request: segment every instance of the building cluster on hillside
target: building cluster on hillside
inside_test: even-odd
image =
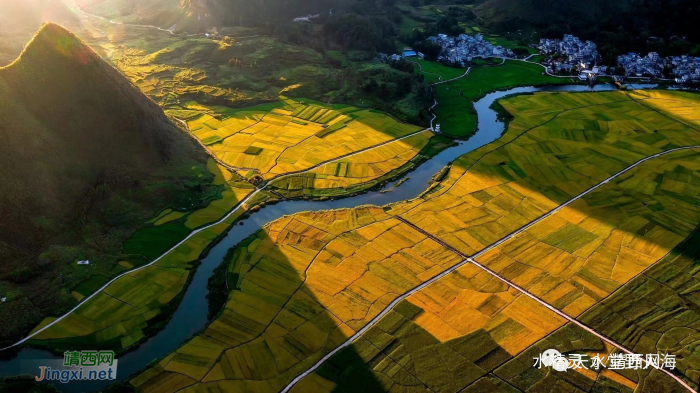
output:
[[[579,38],[569,34],[565,34],[562,40],[541,38],[538,48],[542,53],[551,55],[556,54],[560,55],[552,59],[552,68],[556,71],[570,71],[574,68],[592,69],[599,59],[599,55],[596,44],[590,41],[583,42]]]
[[[441,46],[442,51],[438,58],[438,60],[454,64],[465,66],[465,62],[471,61],[474,58],[486,58],[491,57],[510,58],[514,58],[515,56],[512,50],[490,43],[480,34],[472,35],[462,34],[456,37],[440,34],[437,36],[430,37],[429,40]]]
[[[682,56],[672,56],[664,58],[659,56],[657,52],[651,52],[644,56],[634,53],[630,53],[618,56],[618,65],[624,68],[626,76],[649,77],[661,78],[669,75],[664,75],[665,68],[668,74],[672,75],[675,79],[677,83],[700,82],[700,58],[686,55]]]

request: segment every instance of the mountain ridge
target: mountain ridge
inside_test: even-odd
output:
[[[16,60],[0,70],[0,179],[0,216],[0,289],[16,300],[2,306],[12,312],[14,308],[23,319],[0,322],[0,336],[20,336],[46,315],[57,314],[74,304],[70,289],[91,274],[110,275],[115,264],[126,257],[121,255],[123,242],[148,219],[166,208],[187,210],[206,202],[202,195],[214,176],[206,169],[207,155],[189,136],[168,119],[161,108],[71,32],[54,23],[46,23],[35,35]],[[75,270],[75,260],[88,259],[92,262],[90,269]]]

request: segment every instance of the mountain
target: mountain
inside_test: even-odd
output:
[[[156,25],[165,28],[169,28],[175,25],[181,30],[200,30],[224,26],[264,26],[279,20],[290,20],[296,17],[330,11],[339,0],[77,0],[77,4],[86,12],[127,23]]]
[[[162,209],[181,204],[186,195],[197,199],[198,190],[210,183],[211,176],[206,170],[206,156],[190,138],[167,118],[161,109],[79,39],[61,26],[49,23],[39,30],[17,60],[0,71],[0,218],[0,296],[12,295],[10,300],[27,298],[29,302],[10,302],[0,307],[31,307],[32,312],[24,311],[21,315],[36,316],[55,313],[75,302],[65,288],[87,277],[73,277],[76,258],[89,258],[101,263],[91,269],[93,274],[108,274],[120,256],[122,242],[141,224]]]

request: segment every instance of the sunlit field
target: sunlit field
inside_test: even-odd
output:
[[[420,127],[400,123],[384,113],[342,105],[330,106],[298,100],[286,99],[272,109],[268,106],[247,108],[243,110],[223,110],[213,114],[205,114],[188,121],[189,130],[224,163],[234,168],[244,177],[259,175],[266,180],[313,167],[321,163],[345,156],[420,131]]]

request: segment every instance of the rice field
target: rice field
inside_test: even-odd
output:
[[[647,107],[644,100],[639,101],[622,92],[599,93],[552,93],[518,96],[502,100],[501,104],[515,116],[503,138],[457,159],[446,178],[427,192],[421,201],[414,201],[394,210],[406,219],[466,254],[471,255],[535,219],[567,200],[645,157],[679,146],[700,144],[700,133],[685,124]],[[577,247],[574,243],[563,247]]]
[[[236,247],[226,262],[229,297],[225,307],[203,332],[129,382],[142,392],[169,392],[178,390],[277,391],[360,329],[397,297],[461,261],[457,255],[395,217],[399,216],[467,255],[472,255],[641,159],[679,146],[700,145],[696,115],[697,95],[652,90],[648,92],[548,93],[510,97],[500,102],[514,117],[502,138],[455,160],[447,174],[417,199],[380,208],[365,206],[344,210],[302,213],[278,219]],[[479,262],[567,314],[600,326],[621,314],[626,322],[644,316],[644,326],[612,324],[608,334],[643,349],[670,349],[683,356],[681,371],[691,381],[700,368],[692,350],[695,340],[694,281],[680,278],[696,270],[693,260],[672,253],[700,222],[700,151],[682,151],[658,157],[617,178],[478,258]],[[611,388],[624,391],[652,385],[675,388],[665,375],[604,373],[557,376],[531,369],[532,354],[545,346],[561,347],[563,352],[610,350],[551,311],[469,263],[405,299],[349,347],[331,358],[323,367],[297,385],[294,392],[343,390],[432,391],[493,390],[526,386],[585,390]],[[76,337],[103,346],[127,346],[139,340],[147,323],[180,292],[200,251],[230,223],[206,230],[153,266],[118,280],[77,312],[39,336],[57,345]],[[423,151],[432,139],[428,132],[314,169],[313,181],[328,188],[353,186],[350,179],[377,179]],[[362,111],[301,104],[296,107],[275,107],[264,113],[272,121],[306,127]],[[191,221],[193,213],[177,218],[177,212],[164,211],[151,220],[156,227]],[[617,291],[631,292],[642,305],[632,308],[622,298],[608,297]],[[685,288],[681,293],[660,289],[657,280]],[[346,133],[349,125],[323,134],[323,140]],[[205,133],[226,128],[201,124]],[[672,262],[658,264],[667,254]]]
[[[700,135],[692,128],[694,97],[663,92],[653,98],[618,92],[589,94],[551,93],[508,98],[501,103],[515,117],[502,139],[457,159],[446,176],[420,198],[383,208],[368,207],[316,213],[301,213],[275,221],[237,247],[228,261],[229,299],[224,310],[204,332],[130,382],[141,391],[170,391],[183,388],[204,389],[276,391],[354,333],[397,296],[459,261],[459,257],[393,217],[398,215],[465,253],[471,255],[643,157],[681,145],[700,143]],[[296,386],[295,391],[430,389],[444,391],[542,385],[584,389],[611,387],[625,392],[651,383],[674,388],[673,383],[658,373],[631,375],[608,372],[599,374],[578,373],[566,379],[531,370],[529,357],[544,346],[556,346],[564,351],[610,351],[600,341],[567,324],[564,319],[472,265],[466,265],[402,301],[349,348],[338,353],[317,372]],[[686,151],[666,155],[648,162],[618,178],[479,258],[480,262],[571,316],[579,316],[663,257],[691,233],[700,220],[697,179],[700,175],[700,152]],[[352,173],[352,162],[340,162],[332,167],[320,167],[317,172],[335,177]],[[122,294],[138,301],[139,294]]]
[[[375,111],[345,106],[330,106],[298,100],[284,99],[279,106],[270,110],[269,106],[248,108],[244,110],[232,110],[223,115],[210,112],[188,121],[189,130],[214,154],[226,164],[237,169],[239,174],[248,177],[257,174],[268,180],[288,173],[301,171],[327,161],[405,136],[420,130],[417,126],[399,123],[389,116]]]
[[[412,62],[419,64],[425,79],[426,83],[434,83],[443,80],[448,80],[459,77],[465,73],[466,69],[463,68],[449,67],[437,62],[429,61],[417,58],[409,60]]]
[[[533,227],[522,235],[478,259],[499,274],[573,317],[579,316],[582,310],[592,305],[588,318],[601,330],[612,335],[639,353],[674,352],[682,359],[681,369],[691,382],[694,377],[696,356],[688,349],[695,344],[694,311],[679,309],[683,314],[669,313],[669,307],[681,307],[680,294],[649,277],[639,280],[602,307],[593,305],[644,269],[659,260],[700,222],[697,200],[698,191],[682,167],[691,168],[700,179],[700,151],[691,151],[653,160],[614,183],[595,191],[583,200],[594,207],[573,206]],[[546,349],[555,348],[564,353],[610,354],[613,348],[535,302],[473,265],[468,264],[408,298],[349,348],[330,359],[326,365],[295,387],[294,392],[347,390],[356,391],[363,386],[373,385],[386,392],[407,387],[437,391],[460,391],[465,388],[490,391],[506,384],[525,391],[537,386],[558,386],[557,390],[609,388],[630,392],[637,388],[646,391],[651,384],[669,391],[681,388],[663,373],[642,370],[638,372],[577,370],[559,374],[533,368],[531,360]],[[630,199],[650,195],[640,193],[633,187],[650,178],[660,180],[659,173],[675,178],[684,172],[687,184],[682,194],[668,194],[659,183],[657,190],[665,205],[652,208],[646,213]],[[677,253],[653,277],[673,277],[674,281],[683,276]],[[644,324],[636,325],[634,315],[646,310]],[[664,335],[648,328],[642,337],[647,323],[665,330]],[[616,227],[611,225],[611,216],[621,220]],[[533,237],[540,239],[539,244],[526,243]],[[661,217],[675,220],[661,225]],[[687,245],[697,251],[697,243],[691,242]],[[630,334],[630,323],[638,334]],[[550,221],[570,220],[557,225]],[[684,321],[689,327],[677,328]],[[659,318],[665,318],[664,324],[658,324]],[[684,266],[693,261],[686,258]]]
[[[541,66],[513,60],[508,60],[503,65],[493,66],[473,67],[469,75],[451,82],[435,85],[436,98],[439,104],[434,110],[443,132],[449,135],[460,137],[468,136],[476,130],[477,122],[476,113],[472,104],[484,95],[495,90],[521,86],[553,84],[571,84],[577,82],[564,78],[558,78],[547,76]]]
[[[609,344],[603,343],[600,339],[577,326],[569,323],[527,349],[517,356],[496,368],[490,376],[481,381],[482,386],[501,385],[511,386],[521,391],[532,388],[539,389],[550,389],[556,391],[613,391],[630,393],[634,391],[673,391],[678,392],[686,390],[668,376],[651,368],[644,370],[612,370],[608,368],[611,364],[607,360],[609,354],[615,352]],[[599,354],[605,358],[605,366],[598,371],[587,369],[572,369],[565,372],[551,372],[546,369],[539,369],[533,366],[533,359],[548,348],[557,348],[561,353],[568,354],[574,353],[594,356]]]
[[[565,354],[578,353],[608,357],[615,349],[577,326],[569,323],[549,310],[529,299],[473,265],[467,265],[396,306],[392,311],[350,347],[336,354],[317,371],[305,378],[293,388],[291,392],[374,391],[403,391],[408,388],[417,391],[523,391],[546,388],[555,391],[595,391],[608,389],[630,393],[639,387],[643,392],[651,383],[668,391],[681,387],[665,374],[645,370],[632,373],[604,368],[600,371],[580,369],[559,373],[533,367],[533,359],[547,349],[554,348]]]
[[[697,352],[692,349],[698,336],[697,322],[700,318],[696,305],[698,302],[695,288],[698,284],[697,270],[700,243],[697,229],[682,243],[671,251],[667,256],[647,270],[634,278],[610,296],[601,301],[580,316],[578,319],[620,343],[643,353],[654,353],[658,351],[675,355],[678,371],[692,387],[698,388],[699,361]]]
[[[676,298],[683,292],[674,292],[656,281],[671,280],[689,291],[694,282],[681,272],[698,270],[688,266],[694,259],[670,252],[684,240],[700,222],[699,199],[700,151],[691,150],[664,155],[637,167],[477,259],[492,270],[570,316],[579,317],[641,353],[671,350],[681,358],[681,370],[691,382],[697,373],[697,358],[689,349],[694,345],[696,314]],[[680,388],[674,381],[659,372],[578,372],[564,377],[532,368],[532,357],[550,347],[565,352],[608,352],[612,349],[574,325],[564,325],[565,320],[472,265],[466,265],[405,300],[348,349],[337,354],[320,369],[295,387],[294,391],[355,391],[369,385],[388,392],[407,388],[454,391],[489,391],[511,386],[524,390],[535,387],[556,386],[563,390],[612,388],[622,392],[662,385],[666,391]],[[528,109],[528,116],[516,117],[504,139],[460,159],[446,179],[422,200],[391,207],[390,214],[401,214],[412,222],[425,224],[426,216],[435,215],[435,226],[422,228],[431,233],[443,232],[442,240],[470,255],[503,236],[496,225],[467,232],[469,227],[525,214],[536,217],[641,158],[678,145],[697,144],[690,118],[678,122],[646,108],[654,102],[635,102],[622,93],[561,96],[550,94],[510,98],[503,103],[513,114],[517,108]],[[503,172],[477,173],[483,166],[508,168],[511,177],[540,176],[537,190],[503,181]],[[685,101],[686,108],[693,105],[694,96],[660,95],[673,102],[659,111],[685,112],[677,100]],[[566,183],[565,171],[574,168],[592,183],[577,190]],[[538,176],[546,161],[565,158],[558,171]],[[511,149],[531,165],[513,165],[504,151]],[[482,235],[469,250],[463,232]],[[629,281],[669,254],[668,263],[653,267],[645,276]],[[450,223],[463,224],[465,229],[447,235]],[[457,196],[470,204],[466,209],[443,213],[460,205]],[[586,120],[598,123],[584,124],[574,108],[580,108]],[[576,149],[565,147],[568,140],[578,141]],[[622,287],[623,291],[608,302],[607,297]],[[546,158],[536,162],[527,152]],[[620,151],[602,155],[611,146]],[[558,118],[570,123],[563,128]],[[644,321],[636,325],[637,317],[644,316]],[[634,120],[622,117],[633,113]],[[686,247],[698,248],[692,241]]]
[[[356,193],[375,186],[415,167],[423,161],[431,157],[450,145],[451,141],[426,131],[398,141],[336,161],[321,166],[303,174],[288,176],[275,180],[267,188],[288,198],[305,197],[322,197],[346,195]]]
[[[362,327],[397,296],[431,276],[459,262],[456,255],[375,207],[366,207],[357,209],[299,214],[274,221],[235,249],[229,262],[229,287],[234,288],[223,311],[207,329],[175,352],[160,366],[152,368],[130,382],[142,392],[161,391],[163,378],[184,378],[198,390],[224,386],[226,390],[245,390],[245,386],[254,386],[261,391],[279,391],[293,378]]]
[[[694,173],[700,172],[700,151],[682,151],[652,160],[623,175],[537,224],[521,234],[479,258],[481,263],[571,316],[577,317],[666,255],[693,231],[700,221],[700,211],[697,186],[693,184]]]

